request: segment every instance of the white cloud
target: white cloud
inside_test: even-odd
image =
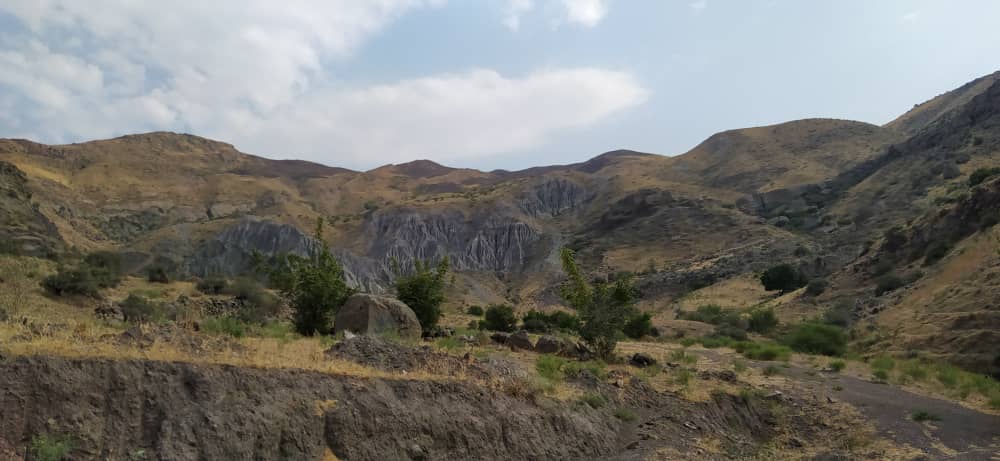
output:
[[[920,14],[920,10],[915,10],[907,13],[902,16],[901,18],[903,22],[911,22],[915,21],[919,18]]]
[[[322,2],[295,0],[137,2],[130,0],[7,0],[0,8],[20,19],[29,31],[0,37],[0,107],[16,112],[0,118],[0,136],[30,136],[45,142],[68,142],[150,130],[186,131],[236,144],[245,151],[266,155],[303,158],[357,167],[421,156],[443,160],[505,152],[536,146],[561,129],[588,125],[642,102],[647,93],[630,74],[589,68],[544,70],[515,78],[484,69],[405,80],[381,85],[347,85],[329,74],[329,62],[349,58],[363,42],[409,9],[439,5],[441,0],[343,0]],[[593,21],[606,10],[581,8],[576,14],[580,21]]]
[[[308,103],[281,111],[259,126],[247,125],[241,136],[274,151],[290,145],[310,146],[314,151],[302,153],[311,158],[334,152],[352,166],[367,164],[375,157],[381,164],[429,157],[440,161],[483,156],[536,146],[559,130],[593,124],[610,115],[642,103],[648,94],[630,74],[596,69],[565,69],[542,71],[519,78],[508,78],[490,70],[478,70],[403,81],[393,84],[351,89],[325,88],[307,98]]]
[[[566,10],[568,21],[589,27],[593,27],[601,21],[607,13],[607,7],[606,0],[560,0]]]
[[[567,22],[585,27],[593,27],[601,22],[608,12],[608,0],[541,0],[545,5],[555,7],[547,12],[557,12],[555,23],[557,25],[562,22]],[[536,9],[536,0],[506,0],[504,15],[502,21],[504,25],[512,30],[518,30],[523,16]]]
[[[708,1],[706,0],[698,0],[689,4],[689,7],[695,10],[703,10],[707,8],[708,6]]]

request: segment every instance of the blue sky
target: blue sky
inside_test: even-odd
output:
[[[153,130],[184,131],[232,143],[243,151],[275,158],[301,158],[360,170],[424,157],[454,166],[510,169],[583,160],[605,151],[624,148],[670,155],[682,153],[717,131],[811,117],[846,118],[882,124],[920,102],[1000,68],[1000,1],[596,0],[245,0],[142,2],[123,0],[5,0],[0,6],[0,137],[24,137],[48,143],[73,142]]]

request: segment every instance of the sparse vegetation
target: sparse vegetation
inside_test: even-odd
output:
[[[763,369],[763,372],[764,376],[768,376],[769,377],[779,375],[781,374],[781,369],[778,367],[773,365],[769,365]]]
[[[784,294],[802,287],[808,283],[807,277],[798,269],[788,264],[779,264],[768,269],[761,275],[760,280],[766,291],[779,291],[779,294]]]
[[[196,289],[206,294],[217,295],[224,293],[229,284],[227,279],[221,275],[210,275],[199,280],[196,285]]]
[[[226,335],[236,338],[243,338],[247,333],[247,324],[236,318],[227,316],[225,317],[210,317],[203,320],[200,325],[202,330],[209,334]]]
[[[617,418],[625,422],[631,422],[637,419],[636,414],[632,411],[626,408],[619,408],[615,410],[614,415]]]
[[[477,316],[483,316],[484,314],[484,310],[481,306],[477,305],[472,305],[467,308],[466,312],[468,315]]]
[[[600,394],[596,393],[588,393],[583,395],[580,399],[580,401],[595,409],[599,409],[603,407],[607,404],[607,399]]]
[[[834,360],[829,363],[828,366],[829,369],[835,372],[840,372],[846,368],[846,363],[842,360]]]
[[[132,323],[142,323],[150,321],[161,316],[157,305],[144,297],[133,293],[128,296],[120,305],[125,321]]]
[[[824,312],[823,319],[824,323],[844,328],[849,327],[853,321],[854,304],[851,300],[845,299],[841,299],[834,304],[831,308]]]
[[[67,436],[53,436],[46,434],[40,434],[32,438],[30,448],[30,453],[33,460],[42,461],[61,461],[66,459],[69,454],[73,449],[73,444],[72,439]]]
[[[513,308],[505,303],[498,305],[491,305],[486,310],[484,320],[480,323],[484,329],[488,330],[506,332],[512,332],[516,329],[517,321]]]
[[[839,356],[846,352],[848,337],[842,329],[831,325],[807,322],[795,326],[783,339],[783,343],[795,351],[813,354],[819,354],[831,356]]]
[[[524,329],[530,332],[539,333],[545,333],[553,331],[574,332],[579,331],[579,319],[574,315],[561,311],[557,311],[547,314],[543,312],[532,310],[524,315],[522,321]]]
[[[446,257],[441,259],[434,268],[429,262],[415,261],[412,273],[407,275],[402,275],[397,278],[395,284],[398,299],[402,301],[414,311],[424,331],[428,331],[436,326],[441,315],[441,307],[445,300],[446,277],[449,270],[449,261]]]
[[[42,280],[42,286],[49,293],[56,296],[77,295],[100,297],[100,289],[116,287],[120,282],[122,277],[120,257],[116,253],[108,252],[96,252],[88,255],[81,261],[74,265],[59,267],[56,274],[51,275]]]
[[[877,280],[877,284],[875,292],[875,296],[881,296],[886,293],[896,290],[904,286],[905,282],[899,277],[893,274],[885,274]]]
[[[743,341],[734,343],[732,347],[738,352],[749,359],[767,361],[771,361],[778,360],[785,361],[789,359],[792,351],[787,347],[782,345],[768,342],[757,342]]]
[[[773,310],[773,309],[768,308],[766,309],[756,309],[750,312],[748,323],[748,330],[754,332],[765,334],[770,333],[779,323],[778,319]]]
[[[809,282],[806,286],[805,294],[808,296],[814,297],[818,296],[824,292],[828,286],[828,282],[824,279],[814,279],[809,281]]]
[[[636,293],[630,276],[619,277],[613,282],[588,282],[576,263],[572,250],[564,248],[561,253],[563,270],[567,273],[567,279],[560,288],[564,301],[578,312],[581,322],[580,335],[600,357],[609,357],[613,355],[615,347],[625,325],[632,316],[634,311],[633,305]]]
[[[147,268],[147,280],[152,283],[157,283],[166,284],[170,282],[170,279],[166,269],[162,266],[155,265]]]

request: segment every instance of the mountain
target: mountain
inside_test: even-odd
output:
[[[373,292],[387,291],[392,277],[392,265],[449,256],[457,275],[451,298],[453,304],[509,302],[523,309],[558,305],[558,249],[567,245],[600,274],[636,272],[645,308],[657,313],[657,321],[672,318],[672,308],[694,291],[730,286],[782,261],[794,264],[811,277],[830,280],[830,289],[817,298],[794,296],[766,300],[784,316],[807,317],[845,300],[853,305],[855,317],[883,335],[873,341],[887,348],[917,347],[979,371],[1000,369],[985,350],[1000,350],[1000,338],[981,326],[995,322],[998,308],[977,294],[927,295],[995,273],[996,257],[970,258],[956,252],[987,252],[992,225],[965,229],[961,209],[995,209],[994,195],[979,192],[996,182],[970,187],[968,177],[977,169],[1000,165],[1000,75],[995,72],[920,105],[883,127],[847,120],[811,119],[717,133],[686,153],[673,157],[624,150],[609,152],[577,164],[536,167],[520,171],[455,169],[424,159],[361,172],[298,161],[272,160],[239,152],[231,145],[190,135],[159,132],[70,145],[50,146],[23,140],[0,140],[3,188],[4,235],[16,235],[33,253],[60,252],[64,245],[85,251],[108,249],[124,252],[135,271],[156,261],[178,275],[238,274],[248,270],[254,253],[307,253],[318,244],[309,235],[320,219],[327,223],[326,241],[344,263],[350,283]],[[910,255],[935,241],[931,236],[944,231],[949,239],[944,257],[929,262],[885,253],[891,230],[908,237]],[[903,288],[875,296],[879,264],[909,279]],[[988,224],[990,214],[974,215]],[[971,325],[966,334],[956,325]]]

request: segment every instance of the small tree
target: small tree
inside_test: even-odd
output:
[[[594,350],[600,357],[607,358],[612,356],[619,337],[625,325],[634,313],[635,290],[630,276],[619,277],[613,282],[588,282],[575,261],[573,251],[564,247],[561,253],[562,265],[567,277],[561,288],[561,296],[567,304],[577,310],[581,322],[580,335]]]
[[[781,295],[806,285],[808,282],[807,278],[799,270],[788,264],[781,264],[770,268],[763,273],[760,278],[765,290],[770,291],[778,290]]]
[[[304,335],[311,336],[317,333],[324,334],[329,332],[337,311],[355,291],[346,285],[343,269],[322,239],[323,223],[322,218],[318,221],[315,235],[320,247],[308,258],[291,255],[286,257],[291,283],[282,290],[294,311],[293,321],[298,332]]]
[[[626,322],[623,328],[625,335],[633,339],[640,339],[651,334],[653,329],[651,319],[651,313],[646,312],[634,316]]]
[[[441,307],[445,300],[444,292],[447,281],[446,277],[449,269],[449,261],[447,257],[440,260],[436,267],[427,262],[415,261],[412,274],[397,277],[395,284],[398,299],[403,302],[414,311],[424,331],[428,331],[437,325],[441,312]]]
[[[480,323],[484,329],[495,331],[511,332],[515,330],[517,323],[517,319],[512,307],[508,305],[503,304],[501,305],[491,305],[486,309],[484,321]]]

